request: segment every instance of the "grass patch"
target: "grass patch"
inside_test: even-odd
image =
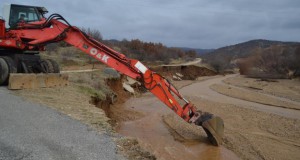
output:
[[[94,88],[92,88],[88,86],[81,86],[79,85],[78,87],[80,92],[88,95],[93,96],[96,98],[100,99],[101,100],[105,100],[106,98],[106,94],[104,93],[100,90],[98,90]]]

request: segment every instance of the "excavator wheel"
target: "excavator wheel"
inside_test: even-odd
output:
[[[7,64],[9,69],[9,73],[17,73],[17,68],[15,63],[12,58],[7,56],[3,56],[2,58],[6,61]]]
[[[53,69],[53,72],[50,73],[60,73],[60,69],[58,63],[55,61],[51,59],[47,59],[44,61],[48,61],[46,62],[50,64],[48,65],[51,65]]]
[[[40,68],[40,72],[45,73],[53,73],[54,72],[53,69],[51,62],[50,62],[46,60],[42,60],[39,62]]]
[[[9,76],[11,73],[17,73],[17,68],[15,64],[15,63],[12,58],[7,56],[3,56],[2,58],[4,59],[7,64],[8,68],[8,77],[5,81],[4,84],[7,85],[8,84]]]
[[[59,66],[57,62],[51,59],[44,59],[46,60],[41,60],[40,65],[43,73],[59,73],[60,71]]]
[[[4,82],[8,79],[9,71],[8,65],[5,60],[1,57],[0,58],[0,85],[4,84]]]
[[[201,115],[195,122],[196,125],[202,126],[208,137],[208,139],[213,145],[218,146],[222,144],[222,138],[224,134],[224,124],[223,120],[219,117],[214,115],[207,112],[205,112],[201,114]]]

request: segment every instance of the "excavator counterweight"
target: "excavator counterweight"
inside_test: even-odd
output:
[[[182,96],[179,92],[166,78],[151,70],[142,63],[135,59],[131,59],[99,42],[83,32],[78,28],[70,25],[60,14],[52,14],[47,18],[43,15],[48,12],[44,7],[40,7],[16,5],[10,5],[6,13],[8,21],[1,20],[0,23],[0,83],[6,81],[9,73],[14,77],[13,73],[59,73],[59,69],[57,64],[51,60],[42,60],[33,53],[44,50],[47,44],[63,41],[81,50],[92,57],[123,74],[128,76],[140,82],[147,89],[185,121],[203,127],[211,143],[219,146],[222,142],[222,138],[224,130],[224,125],[223,120],[219,117],[206,112],[198,111],[194,105]],[[185,104],[181,106],[178,100],[183,101]],[[31,53],[26,56],[25,51]],[[10,28],[6,29],[5,25]],[[10,10],[15,11],[10,13]]]

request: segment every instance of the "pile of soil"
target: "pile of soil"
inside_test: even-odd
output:
[[[190,65],[185,65],[187,66],[182,65],[180,66],[160,66],[152,68],[153,70],[162,75],[166,77],[171,77],[177,73],[179,73],[183,75],[182,79],[185,80],[194,80],[202,76],[213,76],[218,74],[214,71],[207,68],[198,66]]]
[[[177,140],[183,142],[191,141],[192,142],[196,140],[199,140],[203,142],[207,141],[207,137],[206,134],[202,128],[198,126],[189,124],[184,121],[178,116],[174,114],[163,115],[163,122],[167,125],[170,132],[176,141]]]
[[[121,78],[112,78],[106,79],[106,83],[109,87],[117,96],[117,102],[120,103],[124,103],[130,96],[131,98],[131,94],[128,92],[124,90],[123,85],[123,81],[125,77],[123,76],[119,77]]]

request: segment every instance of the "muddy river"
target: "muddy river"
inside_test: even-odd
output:
[[[118,130],[119,133],[125,136],[137,138],[143,147],[150,151],[159,159],[167,159],[165,160],[174,159],[179,160],[183,159],[194,160],[208,159],[223,160],[229,160],[239,159],[233,152],[229,150],[222,146],[221,147],[217,147],[210,145],[206,138],[198,139],[193,140],[179,141],[174,138],[174,133],[172,134],[169,127],[165,124],[162,117],[173,112],[149,93],[141,98],[132,98],[125,103],[124,106],[125,108],[141,112],[145,115],[143,118],[137,120],[131,121],[127,121],[120,124],[120,128]]]

